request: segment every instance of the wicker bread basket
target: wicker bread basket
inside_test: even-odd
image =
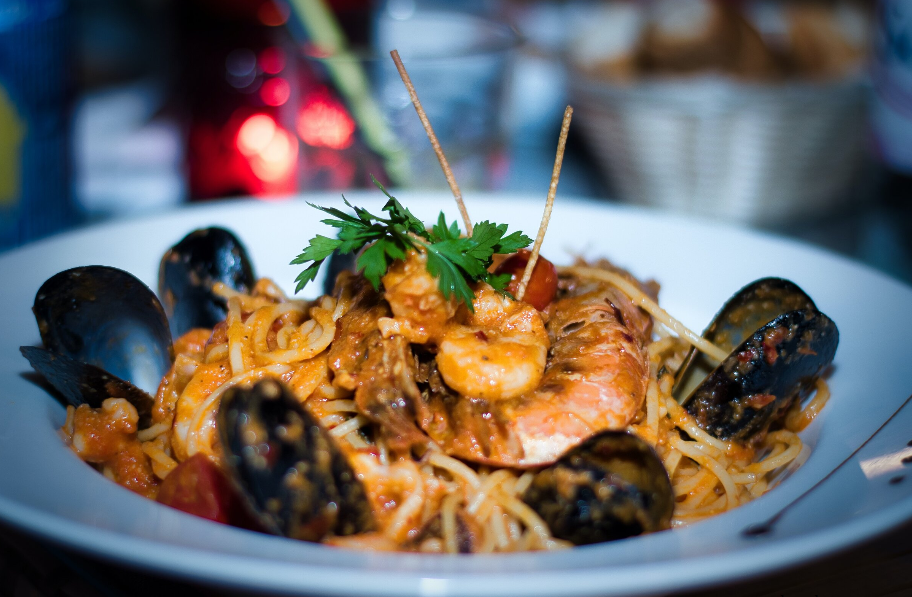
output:
[[[806,217],[843,207],[851,197],[851,186],[865,161],[865,86],[857,79],[823,83],[752,84],[718,76],[620,85],[578,76],[571,77],[570,94],[586,139],[621,200],[753,224],[774,224],[791,218]]]

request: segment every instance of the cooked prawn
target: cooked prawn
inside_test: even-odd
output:
[[[427,255],[422,251],[410,250],[405,259],[394,262],[381,280],[384,290],[383,297],[389,305],[393,318],[381,318],[379,324],[384,336],[389,337],[395,334],[402,335],[412,343],[419,344],[433,343],[440,339],[449,323],[457,312],[455,299],[447,299],[438,288],[438,281],[427,271]]]
[[[352,308],[339,322],[340,332],[328,355],[336,386],[354,391],[359,414],[381,425],[387,445],[395,451],[434,441],[449,455],[492,465],[525,467],[550,463],[573,446],[601,430],[625,428],[636,416],[645,398],[649,368],[644,346],[651,332],[651,319],[609,283],[564,279],[563,296],[549,307],[546,325],[541,313],[528,304],[501,295],[485,284],[478,284],[472,311],[444,298],[434,278],[426,271],[424,254],[413,250],[383,278],[384,289],[378,296],[360,282]]]
[[[379,318],[378,325],[384,338],[402,336],[413,344],[428,344],[437,349],[437,366],[446,383],[461,394],[486,399],[511,398],[534,388],[542,378],[547,354],[548,340],[540,314],[535,308],[495,292],[488,284],[480,283],[476,289],[473,310],[457,309],[454,298],[447,299],[439,289],[437,280],[428,272],[425,252],[411,249],[405,259],[394,263],[382,279],[384,295],[394,316]]]
[[[488,399],[456,393],[439,370],[429,378],[431,390],[419,414],[422,427],[449,454],[486,464],[523,467],[551,463],[570,448],[598,431],[624,428],[633,420],[645,397],[649,364],[644,347],[648,327],[640,320],[630,322],[637,310],[627,298],[605,283],[580,283],[567,289],[565,296],[552,304],[547,329],[551,342],[550,357],[540,382],[533,389],[512,397]]]
[[[456,320],[448,324],[440,341],[436,361],[437,367],[446,384],[464,396],[490,400],[498,400],[516,397],[537,387],[544,373],[549,342],[541,316],[534,307],[498,293],[489,285],[481,283],[476,291],[472,312],[464,323]]]

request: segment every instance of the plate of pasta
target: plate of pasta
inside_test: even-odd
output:
[[[42,538],[112,561],[201,583],[266,592],[348,595],[590,595],[655,594],[708,586],[798,564],[864,540],[912,517],[912,482],[909,473],[912,383],[903,375],[912,289],[852,261],[794,241],[711,222],[580,198],[558,198],[542,241],[520,233],[538,229],[542,200],[524,195],[490,194],[466,197],[473,218],[462,232],[449,194],[384,191],[339,194],[317,194],[275,202],[221,202],[74,231],[0,255],[0,269],[12,282],[1,297],[6,328],[0,420],[0,519]]]

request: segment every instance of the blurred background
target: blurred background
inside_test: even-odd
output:
[[[561,117],[568,102],[576,108],[558,193],[647,206],[747,225],[809,241],[861,260],[907,282],[912,275],[912,0],[715,0],[0,0],[0,251],[67,229],[109,219],[152,214],[188,203],[249,196],[271,201],[371,186],[370,176],[396,188],[446,188],[446,182],[388,53],[398,49],[467,200],[480,190],[547,194]]]

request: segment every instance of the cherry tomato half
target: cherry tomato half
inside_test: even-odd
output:
[[[202,454],[195,454],[177,466],[163,481],[160,488],[157,501],[182,511],[214,521],[239,526],[238,513],[242,507],[237,496],[228,480],[214,462]]]
[[[544,310],[553,300],[557,292],[558,280],[557,270],[551,262],[539,255],[522,299],[539,310]],[[506,290],[515,296],[531,253],[528,249],[523,249],[505,259],[495,270],[495,274],[511,273],[511,279],[507,286]]]

